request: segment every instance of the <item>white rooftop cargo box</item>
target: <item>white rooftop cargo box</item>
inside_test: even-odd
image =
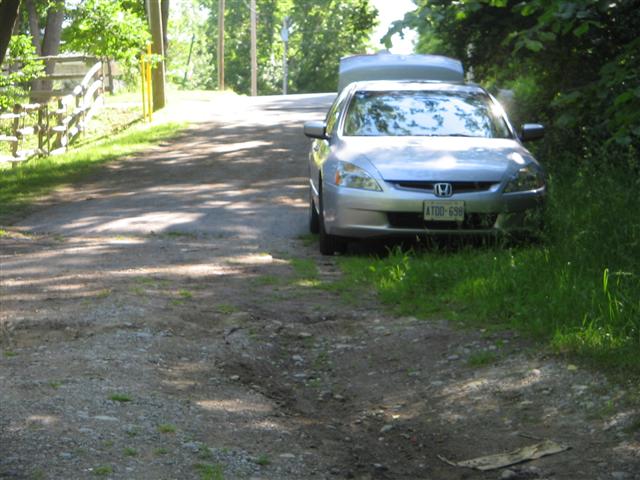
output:
[[[464,83],[464,73],[461,61],[444,56],[412,54],[413,55],[398,55],[385,52],[371,55],[358,55],[344,58],[340,60],[338,92],[349,84],[356,81],[379,80],[410,80],[439,81],[451,83]]]

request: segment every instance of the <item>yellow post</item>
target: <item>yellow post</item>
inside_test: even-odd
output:
[[[142,108],[143,118],[146,122],[147,116],[147,111],[146,88],[146,75],[145,60],[145,56],[146,55],[142,54],[140,60],[141,85],[142,95]]]
[[[151,43],[148,43],[147,46],[147,92],[148,106],[149,122],[153,121],[152,120],[153,107],[152,88],[152,48]]]

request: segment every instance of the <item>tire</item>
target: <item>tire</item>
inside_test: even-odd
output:
[[[318,213],[316,210],[311,192],[310,191],[309,200],[309,229],[310,233],[314,234],[318,234],[320,231],[320,221]]]
[[[347,245],[346,239],[341,237],[329,234],[325,231],[324,214],[324,209],[322,195],[322,191],[320,191],[319,223],[319,249],[321,254],[329,256],[335,253],[345,253]]]

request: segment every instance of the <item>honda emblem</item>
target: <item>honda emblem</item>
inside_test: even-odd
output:
[[[439,197],[451,197],[453,194],[453,189],[452,184],[448,183],[436,183],[434,186],[434,194]]]

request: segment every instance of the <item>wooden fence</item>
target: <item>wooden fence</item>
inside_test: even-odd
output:
[[[11,113],[0,114],[0,143],[9,144],[9,155],[0,155],[0,163],[10,162],[14,166],[37,156],[46,156],[65,152],[68,146],[75,141],[84,130],[87,122],[95,112],[95,107],[102,103],[105,86],[105,63],[97,60],[86,73],[71,72],[67,73],[55,73],[45,78],[45,80],[70,80],[82,77],[81,83],[70,89],[46,90],[31,91],[32,99],[37,99],[38,103],[16,105]],[[86,61],[87,57],[53,57],[42,59],[50,61],[54,58],[57,62]]]

